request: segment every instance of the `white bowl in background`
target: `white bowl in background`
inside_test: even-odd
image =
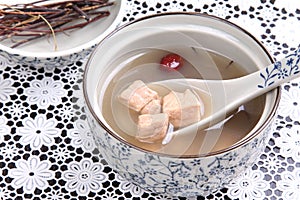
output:
[[[64,33],[57,33],[56,37],[58,49],[54,50],[53,38],[49,37],[50,38],[45,37],[38,39],[16,48],[11,48],[12,43],[8,40],[0,42],[0,55],[17,63],[23,65],[31,65],[37,67],[44,67],[49,68],[65,66],[79,59],[85,58],[102,39],[117,27],[118,27],[122,20],[122,13],[123,13],[126,1],[118,0],[109,0],[115,2],[115,4],[111,6],[103,8],[103,10],[110,10],[110,15],[92,23],[82,28],[68,31]],[[32,0],[28,1],[21,1],[19,2],[15,1],[9,2],[10,4],[34,2],[36,0]],[[8,2],[4,0],[0,0],[0,4],[8,4]],[[56,2],[58,0],[51,0]],[[46,3],[52,2],[50,1]]]

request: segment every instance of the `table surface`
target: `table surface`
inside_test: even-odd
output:
[[[17,199],[45,199],[49,200],[80,199],[186,199],[178,197],[169,197],[161,195],[151,194],[128,182],[114,172],[105,162],[97,150],[87,123],[84,111],[84,102],[82,94],[82,77],[85,59],[76,61],[71,65],[53,69],[39,68],[32,66],[21,66],[0,56],[0,200]],[[278,113],[270,135],[270,139],[263,153],[252,168],[232,182],[228,187],[200,199],[300,199],[300,189],[300,80],[297,79],[282,86],[282,95]],[[296,0],[283,1],[265,0],[242,1],[236,0],[180,0],[169,1],[161,0],[150,0],[142,1],[128,0],[122,23],[125,23],[143,16],[160,12],[177,11],[193,11],[215,15],[235,23],[239,25],[251,33],[261,41],[276,59],[280,59],[295,50],[300,42],[300,1]]]

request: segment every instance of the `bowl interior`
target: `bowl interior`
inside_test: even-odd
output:
[[[123,9],[124,1],[118,0],[114,0],[115,4],[107,7],[101,8],[101,10],[108,10],[110,13],[110,15],[92,23],[82,28],[70,30],[63,33],[59,33],[55,34],[56,39],[57,43],[57,50],[54,49],[54,41],[52,36],[41,38],[12,49],[10,47],[13,43],[9,40],[2,41],[0,44],[0,48],[10,53],[14,53],[31,57],[50,57],[54,56],[67,55],[73,53],[79,52],[85,49],[87,49],[101,41],[107,34],[117,27],[118,23],[120,23],[121,12]],[[23,3],[35,2],[35,0],[25,1],[18,2]],[[0,0],[0,4],[7,4],[7,0],[6,2]],[[15,1],[9,4],[14,4],[19,3]],[[54,0],[50,2],[58,2]]]
[[[103,98],[105,98],[105,92],[111,81],[124,66],[117,62],[118,58],[130,57],[133,52],[149,48],[166,50],[172,52],[178,53],[184,57],[189,57],[190,53],[183,53],[180,47],[198,47],[213,52],[217,52],[232,60],[240,65],[246,73],[250,73],[273,62],[270,57],[263,47],[248,33],[234,25],[218,18],[205,15],[181,13],[170,13],[172,14],[158,15],[145,18],[134,22],[121,28],[113,33],[103,40],[92,55],[88,62],[84,77],[84,91],[86,100],[89,107],[97,121],[103,126],[116,138],[138,149],[150,151],[157,151],[150,146],[146,147],[142,144],[132,145],[130,140],[125,136],[116,133],[116,129],[111,127],[112,124],[107,121],[103,114]],[[277,93],[275,90],[246,105],[251,112],[260,112],[260,117],[249,131],[244,135],[232,141],[219,143],[217,140],[212,141],[209,134],[199,136],[196,131],[190,137],[195,139],[190,141],[185,138],[179,138],[175,139],[171,147],[164,147],[158,152],[180,156],[194,156],[205,155],[214,151],[223,151],[235,148],[237,143],[241,144],[248,137],[258,134],[262,127],[274,111],[274,107],[278,98]],[[223,74],[214,73],[212,77],[211,70],[201,71],[203,78],[211,79],[212,78],[218,79]],[[199,145],[210,144],[205,148],[200,148],[198,143],[195,140],[206,140]],[[137,79],[144,79],[152,75],[146,74],[143,78],[139,77]],[[198,58],[191,58],[192,62],[196,62]],[[226,139],[226,134],[220,138]],[[175,146],[175,151],[167,149],[174,149]]]

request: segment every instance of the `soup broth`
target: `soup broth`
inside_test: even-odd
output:
[[[171,52],[159,49],[143,49],[128,53],[128,55],[123,55],[112,64],[116,66],[116,70],[112,73],[112,77],[109,81],[103,95],[103,99],[98,99],[102,109],[103,117],[117,135],[133,145],[146,150],[176,156],[194,156],[224,149],[236,143],[246,136],[258,121],[263,111],[265,97],[261,96],[241,106],[227,117],[224,121],[205,130],[198,130],[191,134],[175,136],[168,144],[156,143],[146,143],[138,141],[135,137],[137,130],[136,124],[137,122],[137,113],[130,110],[130,109],[119,102],[117,97],[120,93],[123,90],[135,80],[141,80],[146,83],[175,78],[221,79],[229,79],[239,77],[248,74],[241,66],[241,65],[217,53],[209,51],[204,54],[202,53],[192,58],[188,57],[183,57],[183,66],[175,70],[169,70],[164,68],[159,64],[162,57],[163,57]],[[203,98],[205,106],[205,116],[209,115],[209,102]],[[160,96],[166,95],[169,91],[157,89]],[[179,51],[184,52],[184,48]]]

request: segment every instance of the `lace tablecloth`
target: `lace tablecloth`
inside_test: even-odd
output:
[[[125,181],[110,168],[101,157],[96,148],[86,120],[84,109],[84,101],[82,95],[82,77],[85,60],[79,60],[71,65],[53,69],[39,68],[32,66],[25,66],[0,57],[0,200],[19,199],[43,199],[52,200],[75,199],[171,199],[186,199],[178,197],[170,197],[149,193],[132,184]],[[267,146],[255,165],[234,181],[226,188],[205,197],[197,197],[202,199],[300,199],[300,80],[298,79],[282,86],[282,97],[277,117],[270,134],[271,138]],[[193,11],[215,15],[235,23],[246,29],[262,42],[277,60],[295,50],[300,42],[300,1],[296,0],[283,1],[265,0],[242,1],[238,0],[180,0],[161,1],[155,0],[139,1],[127,0],[126,12],[123,17],[123,23],[127,22],[145,15],[161,12],[174,11]]]

